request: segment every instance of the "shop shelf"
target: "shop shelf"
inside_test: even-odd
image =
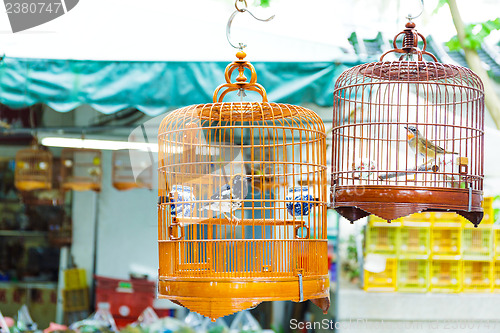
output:
[[[400,223],[393,223],[389,224],[385,223],[375,223],[375,224],[367,226],[366,239],[366,252],[371,253],[391,254],[394,255],[397,253],[397,241]]]
[[[476,228],[471,224],[469,225],[465,225],[462,230],[462,243],[461,241],[463,259],[468,260],[490,260],[494,253],[493,248],[493,232],[492,225],[480,225]]]
[[[460,292],[462,288],[462,260],[432,259],[431,261],[429,291],[433,292],[454,293]]]
[[[430,232],[431,234],[430,222],[403,222],[398,234],[398,254],[400,258],[411,258],[415,256],[430,255]]]
[[[409,259],[398,259],[397,284],[397,290],[400,292],[425,292],[428,290],[429,282],[429,266],[430,262],[429,260]]]
[[[397,262],[396,258],[390,257],[392,258],[386,258],[385,270],[379,273],[375,273],[364,270],[364,291],[383,291],[390,292],[396,290],[397,276]]]
[[[444,255],[461,255],[461,224],[453,223],[435,223],[431,229],[431,251],[433,254]]]
[[[492,286],[492,261],[488,260],[482,261],[463,260],[463,292],[491,292]]]

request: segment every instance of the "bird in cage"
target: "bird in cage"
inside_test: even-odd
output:
[[[458,153],[447,151],[441,147],[436,145],[429,140],[425,138],[418,129],[414,126],[409,126],[404,128],[408,130],[408,144],[413,151],[418,155],[427,158],[435,160],[437,158],[442,157],[446,154],[451,154],[453,155]]]
[[[249,188],[249,184],[251,177],[239,175],[235,175],[231,180],[230,184],[226,184],[221,187],[220,190],[215,192],[209,199],[211,202],[204,204],[200,209],[200,211],[206,210],[210,210],[215,212],[219,212],[229,220],[231,220],[227,214],[230,213],[233,219],[238,222],[239,220],[233,213],[233,211],[241,207],[243,199],[247,196]]]

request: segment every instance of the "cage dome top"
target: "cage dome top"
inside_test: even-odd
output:
[[[254,66],[249,62],[245,60],[246,54],[240,50],[237,54],[238,59],[227,66],[225,72],[225,77],[226,83],[222,84],[216,88],[213,97],[213,103],[200,104],[184,107],[176,110],[166,117],[164,121],[170,121],[183,119],[186,124],[192,119],[197,119],[201,121],[209,121],[232,122],[240,123],[245,122],[266,122],[275,121],[281,123],[288,118],[296,118],[298,121],[289,124],[294,127],[306,126],[306,124],[318,123],[322,123],[321,119],[315,112],[300,106],[285,104],[268,102],[265,88],[257,82],[257,75]],[[246,96],[245,91],[252,91],[260,94],[262,98],[262,102],[224,102],[223,100],[226,95],[231,92],[237,92],[241,97]],[[231,82],[232,74],[237,70],[238,74],[234,82]],[[250,71],[250,80],[245,75],[245,70]]]
[[[424,36],[415,30],[415,23],[410,21],[406,24],[405,29],[394,37],[393,42],[393,48],[382,55],[379,62],[364,64],[352,68],[351,73],[377,80],[406,81],[411,81],[464,80],[472,76],[476,76],[473,72],[466,68],[452,65],[439,63],[434,55],[427,51],[427,42]],[[385,56],[391,53],[397,53],[401,55],[397,61],[384,61]],[[399,36],[403,36],[401,46],[397,45]],[[424,61],[424,56],[430,57],[433,61]],[[422,42],[422,49],[417,46],[420,38]],[[416,56],[416,60],[412,59]]]

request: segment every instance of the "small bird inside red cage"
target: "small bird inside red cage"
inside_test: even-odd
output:
[[[426,171],[441,172],[448,171],[444,177],[446,181],[449,181],[451,186],[455,187],[455,181],[459,179],[454,176],[448,174],[456,168],[455,174],[459,169],[460,171],[463,159],[457,158],[459,153],[447,150],[428,139],[420,131],[416,126],[411,125],[403,127],[407,130],[407,143],[411,150],[416,156],[417,162],[419,157],[423,159],[423,164],[421,164],[416,167],[416,171]]]

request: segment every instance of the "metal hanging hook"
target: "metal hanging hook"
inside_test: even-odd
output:
[[[248,13],[255,19],[262,22],[268,22],[275,18],[275,14],[270,17],[266,19],[261,19],[257,17],[251,12],[247,9],[247,4],[246,0],[236,0],[235,3],[236,11],[232,13],[232,14],[229,19],[226,28],[226,37],[229,43],[232,47],[236,49],[243,50],[247,45],[243,43],[238,43],[238,46],[237,46],[231,42],[230,35],[232,22],[237,14],[246,12]],[[241,9],[238,5],[238,3],[243,3],[244,5]]]
[[[406,17],[409,21],[413,21],[412,20],[417,18],[421,16],[424,10],[424,0],[420,0],[421,4],[421,10],[419,14],[415,16],[411,15],[411,13]]]

